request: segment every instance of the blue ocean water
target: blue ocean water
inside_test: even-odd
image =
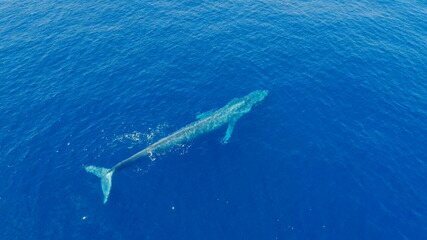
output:
[[[404,0],[400,1],[187,1],[162,0],[132,1],[18,1],[4,0],[0,5],[0,239],[425,239],[427,234],[427,5],[425,1]],[[109,202],[104,206],[98,179],[83,170],[84,165],[111,166],[194,120],[198,113],[221,107],[234,97],[240,97],[256,89],[266,89],[271,92],[266,100],[238,122],[229,144],[223,146],[219,142],[226,129],[206,135],[151,161],[142,161],[115,175]]]

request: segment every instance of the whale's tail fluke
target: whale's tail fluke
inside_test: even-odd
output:
[[[108,200],[108,198],[110,193],[112,182],[112,176],[114,172],[114,167],[113,169],[109,169],[100,167],[90,166],[86,166],[85,169],[86,171],[95,175],[101,179],[101,186],[104,197],[104,201],[103,199],[104,205]]]

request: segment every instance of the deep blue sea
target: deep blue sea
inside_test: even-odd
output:
[[[184,0],[108,1],[2,0],[0,4],[0,239],[186,239],[340,239],[427,239],[427,2],[414,0],[354,1],[334,0],[294,1],[263,0],[229,1]],[[85,165],[110,167],[165,136],[194,121],[197,114],[222,107],[233,98],[243,96],[257,89],[267,89],[271,93],[262,103],[238,121],[228,145],[220,144],[225,127],[150,159],[144,159],[115,174],[109,202],[103,205],[99,180],[84,170]]]

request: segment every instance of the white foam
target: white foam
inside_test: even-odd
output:
[[[127,133],[121,134],[117,136],[114,137],[113,142],[129,143],[133,145],[142,144],[140,143],[150,144],[154,143],[154,141],[159,139],[163,134],[163,130],[168,126],[165,124],[161,124],[154,128],[150,128],[145,132],[143,133],[138,131],[134,131]]]

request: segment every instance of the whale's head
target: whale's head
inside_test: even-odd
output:
[[[261,102],[268,96],[269,92],[268,90],[256,90],[241,98],[238,98],[234,99],[225,106],[222,111],[226,116],[235,118],[236,117],[238,118],[251,111],[252,108]]]
[[[261,102],[268,96],[269,92],[268,90],[257,90],[252,92],[245,97],[246,99],[246,104],[252,107],[253,106]]]
[[[236,112],[239,112],[240,114],[249,112],[255,106],[261,102],[268,96],[269,92],[268,90],[258,90],[254,91],[244,97],[240,99],[240,104],[238,104],[238,107]]]

